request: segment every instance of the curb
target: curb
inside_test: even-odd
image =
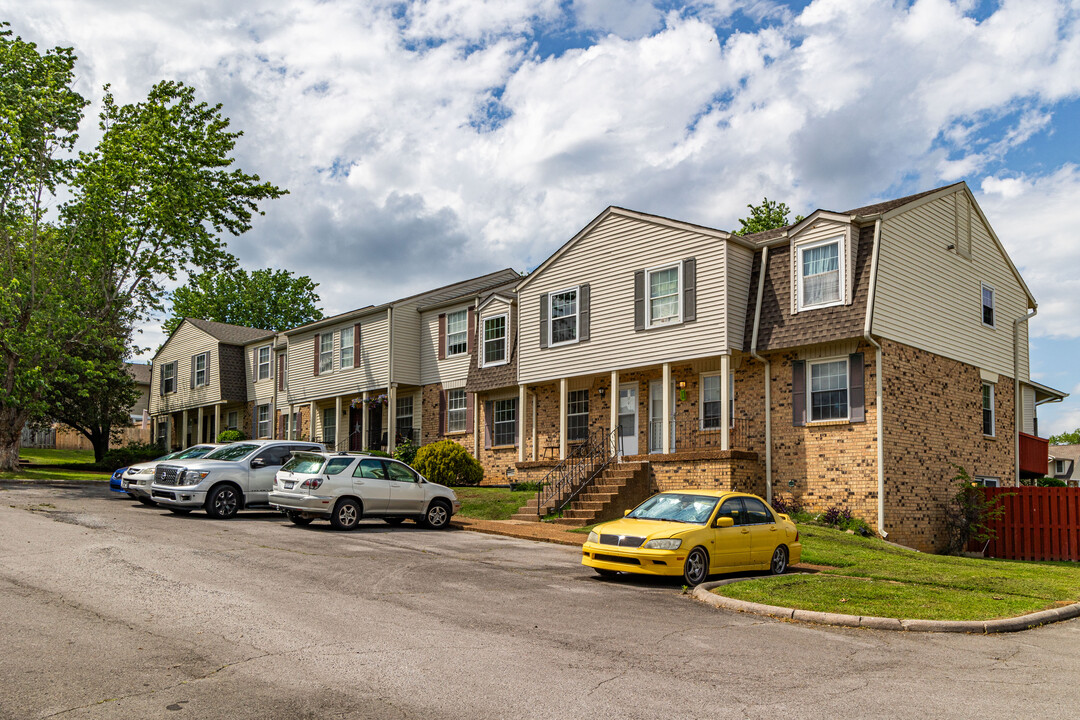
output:
[[[692,597],[699,601],[717,608],[825,625],[911,632],[945,632],[986,634],[1022,631],[1050,623],[1080,617],[1080,602],[1016,617],[984,621],[951,621],[889,618],[828,613],[773,606],[739,600],[714,594],[711,590],[731,583],[760,578],[735,578],[700,584],[692,592]]]

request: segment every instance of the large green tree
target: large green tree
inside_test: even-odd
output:
[[[186,316],[257,328],[280,331],[322,318],[320,299],[315,289],[318,285],[307,276],[296,276],[285,270],[260,269],[249,273],[240,267],[216,272],[201,273],[173,292],[171,316],[162,324],[167,335],[174,331]]]
[[[746,235],[783,227],[789,225],[790,208],[783,202],[770,201],[767,197],[764,197],[762,203],[758,205],[747,204],[751,212],[748,218],[739,218],[741,227],[733,233],[739,235]],[[798,215],[793,222],[797,223],[802,220],[804,216]]]
[[[196,101],[193,89],[171,81],[156,84],[144,102],[119,106],[107,91],[100,116],[101,139],[95,148],[70,160],[85,100],[72,90],[75,57],[70,49],[59,48],[43,53],[5,30],[0,39],[0,254],[0,471],[17,469],[19,432],[28,419],[52,416],[52,388],[68,381],[88,398],[96,386],[93,378],[118,368],[129,345],[134,324],[162,309],[166,283],[184,274],[234,263],[220,235],[246,232],[260,201],[282,195],[282,190],[232,166],[231,152],[240,133],[231,131],[220,107]],[[46,220],[45,209],[58,204],[58,212]]]
[[[1071,432],[1064,432],[1056,435],[1050,436],[1049,443],[1053,445],[1063,445],[1080,444],[1080,428],[1078,428]]]

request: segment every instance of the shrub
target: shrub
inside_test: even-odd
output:
[[[986,542],[994,537],[988,523],[1002,515],[1005,511],[996,498],[992,501],[988,501],[981,486],[974,483],[964,468],[956,465],[957,473],[953,480],[958,486],[958,490],[946,506],[946,526],[948,537],[946,551],[950,554],[959,554],[966,550],[970,541]]]
[[[1067,483],[1059,478],[1045,477],[1038,480],[1038,487],[1066,487]]]
[[[776,512],[793,516],[797,513],[801,512],[803,509],[797,498],[793,496],[788,497],[778,494],[772,497],[771,505]]]
[[[401,443],[396,445],[394,455],[396,459],[409,465],[413,465],[419,447],[406,437]]]
[[[852,521],[853,517],[849,509],[836,506],[830,506],[820,515],[820,521],[825,525],[842,529],[847,529],[843,526]]]
[[[229,443],[241,441],[247,439],[245,434],[239,430],[224,430],[217,435],[216,441],[219,443]]]
[[[484,477],[482,464],[459,444],[450,440],[443,440],[420,447],[416,454],[413,467],[430,481],[451,486],[463,486],[478,485]]]
[[[160,446],[156,444],[144,443],[131,443],[122,447],[111,449],[105,453],[104,457],[97,465],[104,470],[113,471],[119,468],[152,460],[164,454]]]
[[[511,490],[516,491],[538,492],[542,488],[543,483],[539,481],[526,481],[528,482],[511,483]]]

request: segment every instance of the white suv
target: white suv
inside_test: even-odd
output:
[[[178,514],[186,514],[197,508],[204,507],[209,516],[220,519],[232,518],[242,508],[268,507],[267,496],[273,486],[275,474],[295,451],[325,451],[323,444],[282,440],[253,440],[233,443],[217,449],[201,458],[181,461],[164,461],[157,465],[151,490],[151,500]]]
[[[305,525],[317,518],[328,519],[336,530],[353,530],[364,516],[381,518],[396,525],[406,519],[413,519],[435,529],[443,529],[448,525],[452,515],[460,510],[460,504],[453,490],[448,487],[428,481],[409,466],[396,460],[359,453],[298,452],[278,473],[269,500],[271,505],[283,511],[294,524]]]

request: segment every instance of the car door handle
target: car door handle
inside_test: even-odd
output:
[[[750,528],[743,528],[741,531],[742,534],[747,534],[750,532],[749,529]]]

